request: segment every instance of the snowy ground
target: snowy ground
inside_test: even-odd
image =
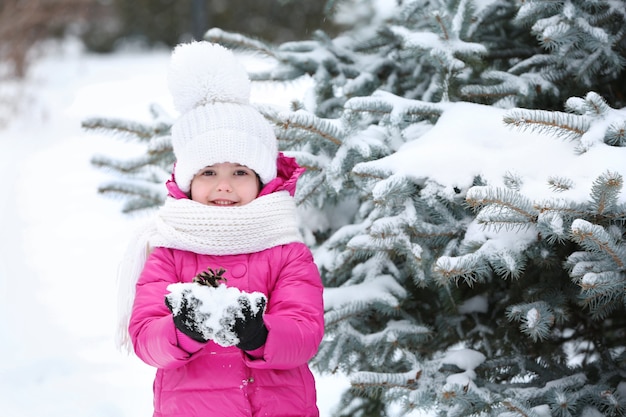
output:
[[[0,330],[3,339],[0,345],[0,414],[4,417],[115,417],[151,415],[153,369],[115,349],[113,340],[116,314],[115,279],[117,265],[136,219],[125,218],[119,212],[119,203],[104,199],[95,192],[98,184],[109,177],[90,166],[89,160],[96,153],[120,155],[128,146],[109,138],[85,133],[80,126],[81,121],[90,116],[118,117],[133,120],[149,120],[148,105],[158,102],[168,109],[169,98],[166,88],[165,75],[169,51],[129,52],[98,56],[84,54],[78,45],[68,44],[37,63],[27,85],[20,95],[23,109],[0,132],[0,173],[4,186],[4,196],[0,201]],[[319,407],[323,417],[328,415],[346,381],[340,378],[318,378]]]

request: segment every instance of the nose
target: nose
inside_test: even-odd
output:
[[[231,192],[232,190],[231,182],[228,179],[224,178],[225,179],[220,179],[217,184],[217,189],[218,191],[227,192]]]

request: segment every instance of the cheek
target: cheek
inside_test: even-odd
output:
[[[242,190],[242,194],[241,196],[245,201],[247,203],[255,199],[258,195],[260,191],[259,188],[258,183],[254,182],[256,183],[251,183],[246,186],[244,190]]]
[[[256,197],[260,192],[262,188],[262,184],[258,177],[256,177],[253,185],[251,185],[251,187],[254,191]]]
[[[190,198],[195,201],[203,197],[206,191],[206,187],[201,180],[193,180],[190,187]]]

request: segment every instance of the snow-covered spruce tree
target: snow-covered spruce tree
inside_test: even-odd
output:
[[[577,140],[578,153],[588,150],[596,143],[624,147],[625,113],[611,110],[597,93],[567,101],[566,112],[538,110],[560,108],[567,97],[594,89],[623,105],[618,82],[623,79],[624,10],[609,2],[525,2],[517,7],[508,2],[482,2],[479,9],[468,2],[430,3],[407,1],[390,22],[358,40],[347,36],[331,40],[320,34],[312,41],[260,48],[244,36],[211,30],[206,37],[233,47],[264,51],[282,64],[276,70],[254,74],[259,79],[290,79],[307,73],[315,78],[315,106],[284,114],[267,113],[277,124],[283,144],[310,168],[303,196],[323,210],[349,197],[359,203],[347,225],[323,234],[317,253],[327,288],[327,338],[314,362],[321,371],[341,370],[350,376],[353,389],[345,395],[336,416],[387,416],[396,404],[405,416],[420,408],[451,416],[484,415],[623,415],[624,344],[625,252],[623,240],[626,211],[621,193],[622,175],[612,172],[600,173],[585,201],[555,197],[547,201],[533,201],[519,192],[525,179],[503,173],[505,187],[493,187],[478,175],[465,186],[454,187],[428,178],[414,178],[373,163],[397,152],[404,142],[418,141],[448,108],[449,102],[472,101],[503,107],[524,106],[534,110],[511,110],[503,119],[512,125],[554,132],[556,137]],[[546,180],[558,193],[573,185],[566,174]],[[476,228],[484,228],[490,236],[477,239]]]
[[[575,185],[571,171],[546,179],[555,195],[543,201],[526,195],[528,178],[504,171],[498,184],[479,171],[459,183],[444,182],[431,175],[412,175],[387,162],[410,146],[423,162],[422,145],[463,101],[490,105],[469,107],[476,115],[489,109],[515,129],[554,133],[553,141],[573,140],[580,156],[610,147],[623,157],[625,123],[624,110],[613,110],[624,105],[624,3],[607,1],[490,1],[408,1],[400,2],[388,21],[331,39],[319,32],[310,40],[273,46],[244,36],[211,29],[205,38],[230,47],[265,54],[278,62],[274,69],[251,73],[252,80],[290,81],[306,75],[314,79],[314,92],[302,102],[292,103],[292,112],[263,106],[266,116],[275,123],[282,148],[308,168],[296,195],[308,212],[306,230],[326,283],[327,335],[314,362],[319,372],[346,372],[353,386],[344,396],[335,416],[419,415],[420,410],[443,416],[584,416],[624,415],[625,341],[625,272],[623,171],[602,169],[582,199],[567,194]],[[481,136],[480,125],[467,132],[467,140]],[[446,162],[445,155],[433,154],[425,157]]]
[[[105,196],[124,200],[122,207],[122,213],[134,213],[153,209],[161,205],[165,199],[165,181],[170,177],[175,159],[172,150],[170,134],[170,130],[173,119],[159,105],[151,105],[150,113],[153,118],[152,123],[141,123],[129,120],[94,117],[83,121],[82,125],[85,130],[93,132],[107,134],[116,138],[142,145],[145,149],[145,153],[125,160],[120,160],[108,155],[100,154],[93,157],[91,162],[93,166],[110,172],[117,178],[100,185],[98,191]]]

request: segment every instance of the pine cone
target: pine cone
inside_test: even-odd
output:
[[[211,268],[207,268],[207,270],[201,272],[196,276],[192,280],[192,282],[207,286],[217,288],[223,281],[224,283],[228,280],[222,276],[226,271],[225,269],[221,268],[215,271]]]

